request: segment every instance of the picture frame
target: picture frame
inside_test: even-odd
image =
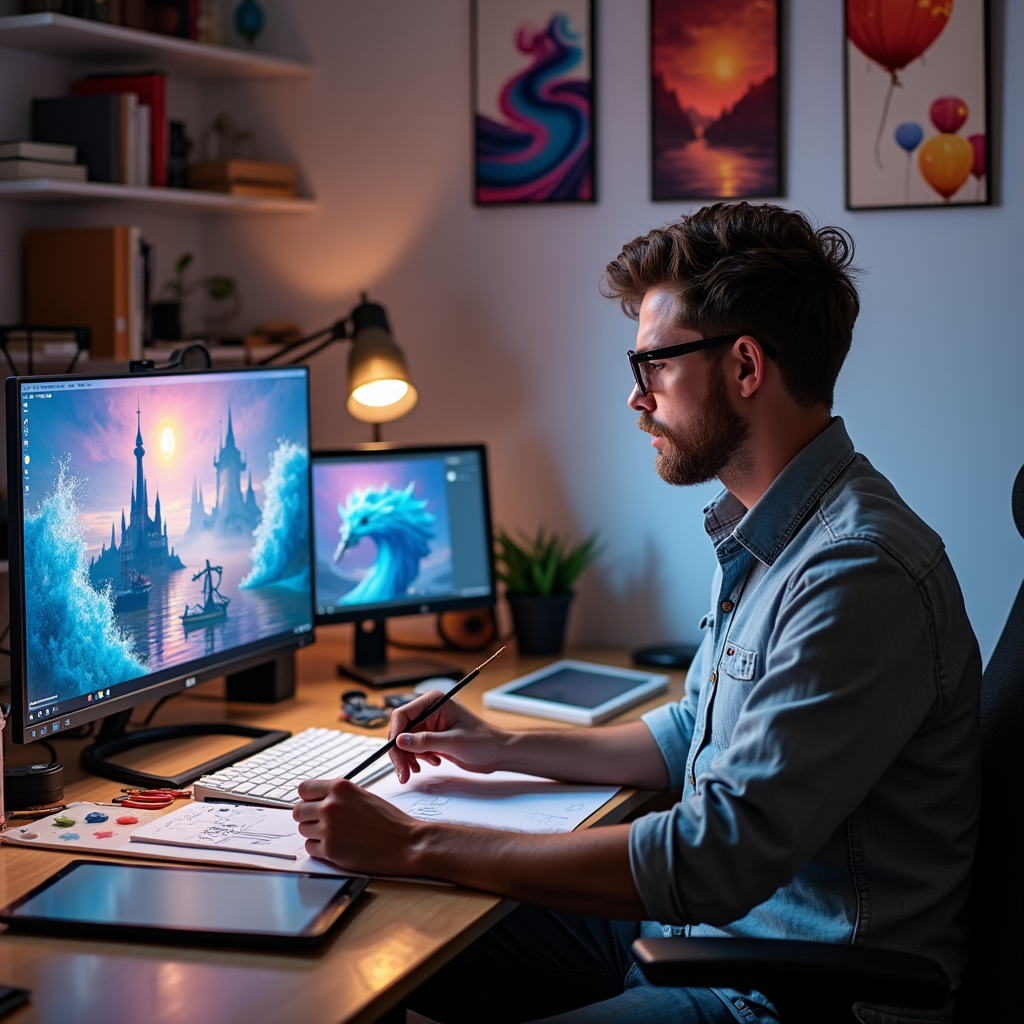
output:
[[[784,195],[782,80],[782,0],[685,0],[650,0],[651,200],[655,201],[722,200],[775,197]]]
[[[990,25],[989,0],[884,0],[844,0],[844,73],[846,209],[869,210],[989,205],[994,201],[991,164]]]
[[[595,0],[473,0],[471,12],[473,151],[473,202],[479,206],[596,202],[595,117]]]

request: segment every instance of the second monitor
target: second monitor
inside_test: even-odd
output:
[[[433,676],[459,674],[458,667],[422,660],[387,661],[385,623],[387,617],[495,605],[495,594],[486,457],[483,445],[403,448],[377,445],[370,448],[313,453],[312,463],[315,560],[315,603],[317,624],[356,622],[354,663],[343,668],[356,679],[373,686],[403,685]]]

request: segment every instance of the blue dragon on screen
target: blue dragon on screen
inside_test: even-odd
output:
[[[313,472],[317,607],[320,614],[333,614],[348,609],[412,604],[438,598],[479,596],[490,594],[479,456],[472,451],[415,455],[314,459]],[[453,538],[453,524],[459,524],[463,536]]]
[[[143,677],[173,676],[173,668],[275,636],[309,631],[312,623],[308,471],[309,445],[304,376],[284,369],[278,373],[213,373],[182,377],[117,378],[59,383],[25,383],[22,388],[22,431],[24,450],[24,535],[27,681],[30,709],[59,701],[62,712],[134,689]]]

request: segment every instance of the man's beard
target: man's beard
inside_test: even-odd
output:
[[[678,486],[689,486],[703,483],[715,478],[732,462],[748,436],[748,424],[732,408],[720,370],[717,366],[712,369],[704,396],[693,420],[684,433],[670,429],[657,421],[645,411],[639,416],[638,427],[652,435],[663,437],[667,442],[657,454],[655,462],[656,471],[667,483]]]

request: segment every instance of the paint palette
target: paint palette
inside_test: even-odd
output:
[[[2,840],[6,844],[86,851],[90,853],[127,853],[131,833],[134,829],[159,817],[161,812],[140,810],[127,813],[116,805],[84,802],[70,804],[61,812],[23,826],[10,828],[3,833]]]
[[[179,813],[187,807],[205,807],[191,804],[159,810],[132,809],[130,813],[116,805],[77,801],[68,805],[63,811],[23,826],[10,828],[2,833],[2,843],[11,845],[71,851],[77,854],[126,856],[136,858],[201,862],[233,867],[248,867],[266,870],[297,871],[334,876],[344,874],[338,869],[310,858],[303,850],[297,858],[287,860],[263,854],[224,849],[202,849],[171,846],[148,842],[130,842],[134,831],[168,814]]]

